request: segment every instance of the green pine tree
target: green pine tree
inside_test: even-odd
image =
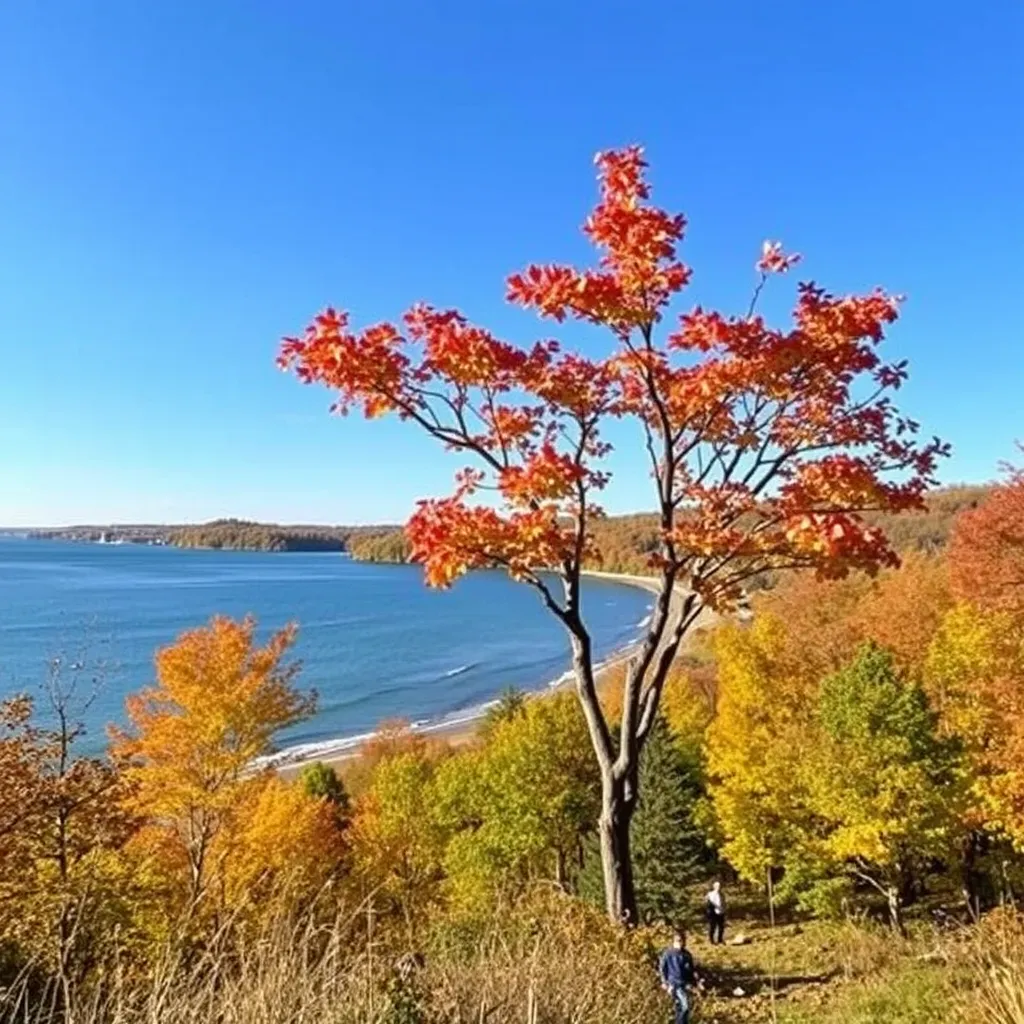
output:
[[[639,781],[639,802],[634,818],[631,838],[639,911],[643,920],[677,921],[685,912],[688,886],[697,878],[697,867],[704,850],[703,837],[693,821],[693,811],[700,794],[700,785],[693,763],[685,757],[666,721],[659,715],[645,745],[640,764]]]
[[[504,689],[499,697],[486,711],[481,726],[482,735],[488,735],[500,724],[517,718],[524,710],[527,699],[527,694],[514,686],[509,686]]]
[[[298,776],[298,781],[307,794],[313,797],[325,799],[333,805],[339,825],[345,825],[350,817],[350,798],[342,781],[333,767],[317,760],[303,767]]]
[[[659,715],[643,749],[639,771],[639,802],[634,815],[631,833],[631,848],[639,914],[642,921],[678,922],[687,912],[688,888],[697,879],[699,862],[706,851],[703,836],[694,821],[694,809],[701,792],[697,764],[681,749],[668,723]],[[599,905],[604,905],[600,858],[596,841],[588,843],[578,884],[580,895]]]

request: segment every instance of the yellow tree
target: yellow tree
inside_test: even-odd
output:
[[[374,766],[367,789],[358,797],[349,833],[356,876],[362,885],[362,894],[371,904],[399,917],[411,942],[426,911],[439,898],[445,837],[430,811],[432,785],[437,768],[438,748],[423,744],[403,744],[405,748],[383,755]]]
[[[910,885],[928,863],[948,854],[965,805],[958,772],[959,744],[939,734],[938,718],[921,687],[898,670],[892,654],[874,643],[865,644],[848,666],[823,680],[818,703],[821,729],[818,742],[807,761],[809,804],[820,821],[821,850],[837,867],[885,894],[893,927],[902,932],[901,904]]]
[[[357,757],[345,768],[345,786],[353,796],[358,797],[371,786],[378,765],[401,754],[409,753],[430,762],[437,762],[444,758],[449,751],[445,741],[414,731],[408,721],[400,719],[391,719],[381,723],[373,734],[360,745]]]
[[[496,891],[511,889],[531,879],[547,878],[564,887],[573,857],[578,859],[584,834],[590,831],[599,809],[599,780],[589,750],[586,723],[572,694],[560,694],[549,699],[525,701],[504,719],[493,722],[482,748],[451,759],[440,769],[435,785],[437,818],[451,835],[445,858],[449,892],[462,904],[484,905]]]
[[[732,624],[717,629],[713,642],[718,666],[717,713],[707,732],[707,757],[709,794],[723,840],[723,853],[744,877],[760,884],[770,869],[786,866],[792,876],[800,875],[796,865],[807,856],[807,842],[813,834],[810,796],[803,767],[815,743],[814,716],[818,687],[816,676],[808,672],[799,652],[792,649],[780,619],[768,614],[758,616],[749,630]]]
[[[978,507],[962,514],[954,526],[947,555],[953,592],[964,603],[949,612],[929,654],[929,681],[941,701],[951,728],[963,734],[975,768],[979,818],[986,819],[989,827],[1006,836],[1019,849],[1024,849],[1024,679],[1024,470],[1008,467],[1008,478],[988,495]]]
[[[663,710],[665,721],[676,739],[681,751],[694,768],[702,771],[704,742],[707,729],[713,719],[717,694],[717,683],[714,662],[709,662],[690,666],[676,665],[666,680],[663,702]]]
[[[275,633],[263,647],[256,644],[254,619],[236,622],[219,616],[208,627],[191,630],[156,655],[156,685],[126,699],[130,730],[112,732],[112,752],[121,761],[132,792],[127,806],[145,822],[133,845],[136,851],[151,856],[155,871],[191,916],[212,888],[207,904],[221,902],[228,891],[229,861],[240,855],[239,836],[253,829],[245,821],[246,811],[267,806],[270,773],[258,770],[257,759],[271,751],[275,732],[311,713],[314,698],[297,693],[293,685],[297,667],[281,663],[296,634],[292,626]],[[267,864],[274,863],[278,841],[288,828],[277,828],[262,846]]]
[[[960,738],[971,763],[971,775],[976,796],[974,823],[1005,834],[1020,850],[1024,850],[1024,644],[1024,623],[1014,613],[983,610],[963,601],[947,613],[928,651],[925,679],[946,731]]]
[[[219,844],[225,849],[221,884],[225,904],[231,908],[269,906],[273,897],[284,896],[292,906],[296,901],[313,899],[342,864],[346,851],[345,839],[336,804],[328,797],[309,793],[305,787],[272,775],[262,778],[260,786],[246,786],[229,832],[230,842]]]

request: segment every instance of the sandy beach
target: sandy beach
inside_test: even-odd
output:
[[[286,749],[273,757],[272,762],[282,777],[292,778],[307,764],[320,762],[339,769],[358,755],[359,748],[372,734],[360,737],[340,737],[332,750],[331,743],[317,744],[317,751],[307,752],[300,747],[290,754]],[[420,734],[434,736],[456,746],[469,742],[474,736],[488,705],[470,711],[463,717],[453,716],[451,720],[425,724],[414,728]],[[587,571],[584,576],[636,587],[657,595],[660,582],[654,577],[596,571]],[[634,642],[615,652],[598,666],[595,673],[599,685],[606,682],[611,673],[631,656],[638,644]],[[529,692],[528,698],[543,697],[572,685],[571,677],[567,674],[545,688]],[[707,622],[702,614],[697,627]],[[679,590],[674,599],[679,599]]]

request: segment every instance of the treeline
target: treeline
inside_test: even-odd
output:
[[[118,524],[105,526],[99,525],[81,525],[58,528],[49,528],[26,531],[26,536],[32,539],[86,542],[110,542],[121,541],[138,544],[165,544],[170,527],[156,525]]]
[[[181,548],[201,548],[260,551],[341,551],[346,549],[349,538],[353,532],[351,528],[335,527],[279,526],[236,519],[222,519],[199,525],[173,528],[168,535],[168,543]]]
[[[231,518],[224,518],[202,524],[177,526],[155,525],[76,526],[28,531],[28,536],[35,539],[69,540],[91,542],[109,542],[122,541],[134,543],[167,544],[182,548],[197,548],[262,551],[346,551],[353,545],[361,547],[391,538],[399,531],[392,526],[356,526],[284,525]],[[393,559],[381,557],[382,562]]]
[[[408,563],[411,549],[402,528],[391,526],[300,526],[272,524],[229,518],[203,524],[172,527],[81,527],[35,532],[31,535],[43,538],[91,540],[124,538],[132,541],[164,542],[178,547],[262,551],[348,551],[356,560],[386,563]],[[932,493],[925,512],[901,515],[869,515],[870,522],[883,527],[898,551],[936,551],[944,544],[957,514],[975,506],[989,492],[984,486],[946,488]],[[644,574],[650,572],[649,557],[658,548],[658,525],[654,515],[640,513],[594,520],[593,537],[598,556],[590,563],[590,568],[625,574]],[[771,585],[775,580],[769,576],[759,582],[759,586]]]
[[[410,546],[402,528],[369,528],[361,532],[352,534],[348,539],[348,549],[353,558],[361,561],[387,563],[404,563],[409,560]]]
[[[977,485],[941,488],[930,493],[927,498],[927,507],[925,511],[900,514],[869,513],[865,517],[870,524],[882,527],[896,550],[900,552],[920,551],[934,553],[944,546],[949,537],[955,522],[961,514],[977,507],[992,491],[991,486]]]
[[[908,514],[875,514],[865,517],[873,524],[883,528],[897,551],[938,551],[948,538],[953,522],[960,513],[976,506],[991,489],[984,486],[963,486],[940,489],[929,496],[927,511]],[[650,556],[657,551],[659,543],[658,521],[654,515],[638,513],[593,520],[592,531],[597,557],[590,563],[590,568],[617,573],[642,575],[650,572]],[[373,528],[349,538],[349,548],[354,558],[366,561],[389,562],[407,562],[411,550],[403,531],[398,528]],[[760,587],[773,585],[775,579],[769,576],[757,582]]]

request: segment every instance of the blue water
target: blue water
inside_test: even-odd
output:
[[[39,694],[47,660],[58,654],[102,670],[97,696],[82,718],[88,728],[82,751],[95,752],[103,746],[106,723],[123,723],[124,695],[153,682],[152,652],[216,614],[257,616],[262,636],[291,620],[300,625],[294,656],[303,663],[298,686],[319,692],[318,714],[280,735],[280,746],[292,747],[365,734],[387,718],[430,723],[468,715],[508,686],[538,690],[565,672],[569,664],[567,640],[532,590],[498,573],[473,573],[445,593],[426,589],[419,567],[360,564],[334,553],[262,553],[195,551],[130,545],[92,545],[0,537],[0,697],[23,691]],[[586,582],[583,606],[601,659],[632,640],[649,611],[651,596],[642,590],[603,581]],[[79,692],[88,692],[85,672]]]

